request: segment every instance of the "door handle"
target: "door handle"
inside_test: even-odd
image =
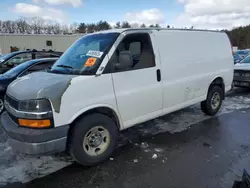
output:
[[[160,82],[161,80],[161,73],[160,69],[157,69],[156,74],[157,72],[157,81]]]

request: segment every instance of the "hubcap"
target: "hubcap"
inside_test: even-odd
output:
[[[211,102],[211,106],[213,110],[215,110],[219,107],[221,100],[221,98],[218,92],[215,92],[212,97]]]
[[[86,153],[91,156],[97,156],[101,154],[106,150],[109,145],[110,141],[110,135],[107,129],[106,129],[102,126],[97,126],[90,129],[85,136],[83,142],[83,148]]]
[[[2,99],[0,99],[0,113],[3,111],[4,107],[4,103]]]

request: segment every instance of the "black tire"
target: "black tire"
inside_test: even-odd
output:
[[[220,109],[222,104],[223,96],[223,91],[221,87],[215,85],[215,86],[210,87],[210,88],[207,95],[207,99],[205,101],[201,102],[201,108],[204,113],[210,116],[214,116]],[[218,94],[220,99],[217,107],[215,108],[213,108],[212,103],[212,99],[215,93],[217,93]]]
[[[94,113],[96,114],[91,114],[84,117],[77,121],[73,128],[69,144],[69,151],[72,157],[80,164],[84,166],[91,166],[96,165],[106,160],[110,157],[114,150],[115,150],[118,136],[118,130],[116,125],[114,121],[110,118],[102,114]],[[83,141],[85,136],[90,130],[98,125],[102,125],[109,133],[109,143],[107,147],[104,152],[99,155],[95,156],[91,156],[85,151],[83,147],[84,147]]]
[[[0,108],[0,116],[4,111],[5,110],[4,103],[4,96],[0,96],[0,105],[4,105],[1,107]]]

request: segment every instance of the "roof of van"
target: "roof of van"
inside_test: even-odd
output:
[[[211,32],[222,32],[224,31],[211,30],[207,30],[191,29],[179,29],[175,28],[177,29],[173,28],[155,28],[151,27],[153,28],[132,28],[116,29],[112,29],[103,31],[95,32],[96,33],[122,33],[126,31],[135,31],[139,30],[137,31],[153,30],[159,30],[157,31],[165,30],[180,31],[196,31]]]

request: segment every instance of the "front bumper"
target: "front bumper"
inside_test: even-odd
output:
[[[4,112],[1,116],[1,123],[4,130],[10,139],[11,146],[12,146],[14,150],[24,153],[32,155],[45,154],[49,154],[54,153],[61,152],[66,150],[67,137],[68,133],[69,125],[62,126],[57,128],[43,129],[35,129],[20,127],[11,119],[7,112]]]
[[[249,89],[250,85],[250,71],[246,70],[234,70],[233,86],[238,87],[248,87]]]
[[[249,88],[250,86],[250,80],[241,79],[237,78],[238,79],[234,79],[232,85],[234,87],[244,87]]]

